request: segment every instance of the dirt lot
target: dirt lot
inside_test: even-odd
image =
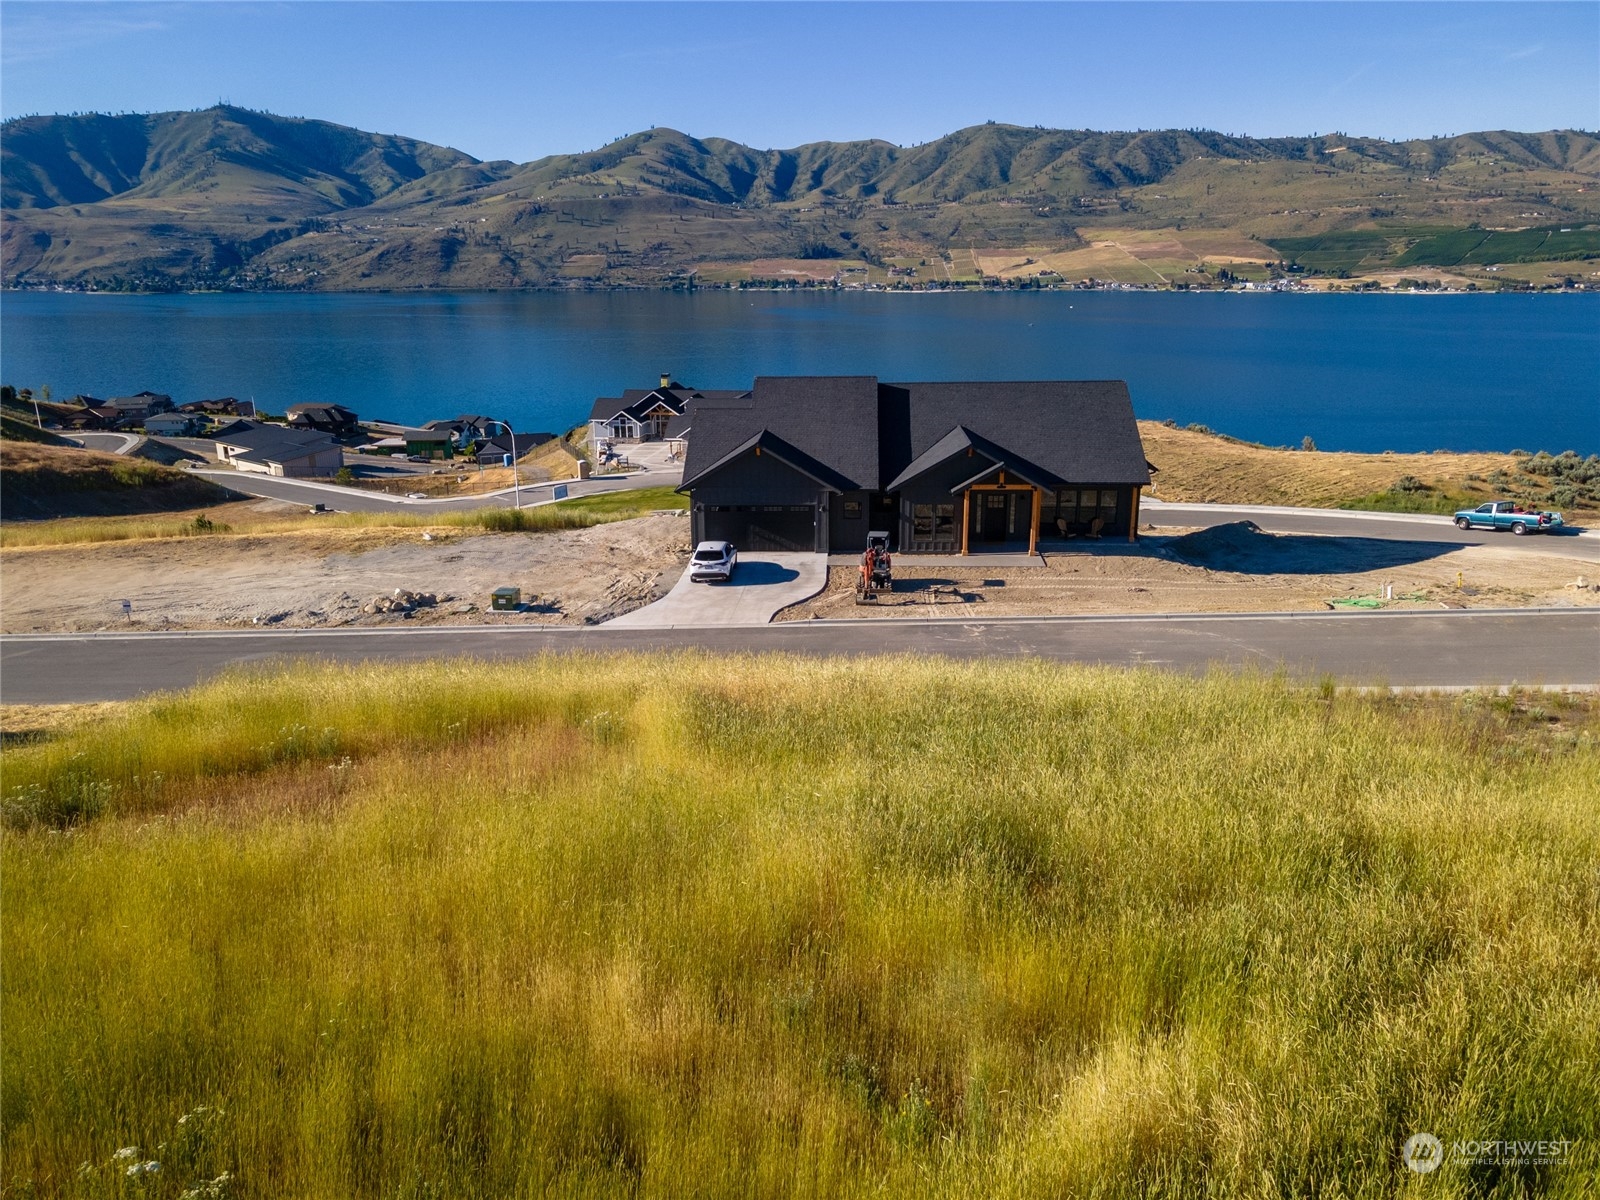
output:
[[[896,558],[895,592],[874,606],[854,603],[855,568],[833,567],[825,592],[778,615],[778,620],[822,618],[945,617],[960,619],[986,616],[1117,613],[1295,611],[1341,607],[1428,608],[1543,606],[1600,606],[1600,572],[1593,563],[1562,556],[1558,538],[1535,554],[1517,547],[1481,546],[1271,534],[1242,523],[1169,536],[1144,535],[1139,544],[1105,543],[1047,556],[1044,566],[938,569],[920,568],[911,555]],[[1588,587],[1572,586],[1582,577]]]
[[[81,631],[104,629],[230,628],[272,626],[299,628],[410,623],[509,623],[584,624],[602,621],[650,602],[676,582],[688,557],[688,522],[680,515],[657,515],[575,531],[468,535],[449,532],[385,531],[380,539],[365,531],[174,539],[15,549],[0,552],[3,593],[0,626],[6,632]],[[437,603],[406,613],[364,613],[366,604],[397,589],[435,595]],[[486,612],[493,587],[520,586],[526,610],[515,614]],[[132,622],[124,619],[119,602],[132,601]]]

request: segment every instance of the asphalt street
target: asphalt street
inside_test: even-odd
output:
[[[1511,547],[1519,551],[1552,553],[1600,563],[1600,535],[1570,529],[1559,534],[1542,534],[1518,537],[1508,532],[1457,529],[1449,516],[1373,513],[1352,511],[1258,506],[1164,503],[1146,498],[1141,503],[1139,519],[1141,528],[1208,527],[1247,519],[1266,531],[1276,533],[1371,538],[1387,540],[1424,541],[1458,545],[1485,544]]]
[[[1594,686],[1600,682],[1600,610],[1460,610],[1443,612],[1388,612],[1128,617],[824,621],[719,629],[504,628],[491,626],[307,631],[22,635],[0,638],[0,701],[7,703],[65,703],[124,699],[193,685],[224,670],[308,658],[346,662],[468,657],[492,662],[555,652],[604,652],[691,648],[717,652],[784,652],[823,656],[907,653],[964,657],[1007,657],[1200,671],[1210,667],[1280,669],[1308,682],[1330,675],[1343,685],[1404,687],[1535,686]]]

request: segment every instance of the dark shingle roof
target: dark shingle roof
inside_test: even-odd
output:
[[[683,486],[688,487],[766,429],[849,483],[839,490],[890,490],[968,447],[1041,487],[1077,482],[1148,484],[1149,475],[1127,386],[1123,381],[1052,381],[879,384],[874,376],[761,378],[750,393],[705,394],[688,407],[695,431],[688,443]]]
[[[1003,468],[1027,482],[1045,488],[1054,488],[1065,484],[1066,480],[962,426],[958,425],[912,462],[893,479],[884,485],[884,490],[894,490],[920,475],[968,449],[975,450],[988,464],[963,487]]]
[[[339,443],[325,434],[291,429],[240,420],[216,435],[216,441],[232,446],[245,447],[244,452],[236,456],[258,461],[287,461],[328,449],[339,449]]]
[[[874,376],[840,376],[836,377],[759,377],[750,393],[730,393],[693,402],[690,411],[695,433],[688,441],[684,477],[684,487],[740,445],[766,429],[805,456],[830,469],[843,490],[875,490],[878,485],[878,385]]]
[[[1123,380],[1098,381],[937,382],[884,385],[905,393],[909,402],[909,452],[920,455],[959,425],[1067,482],[1149,484],[1149,475],[1127,385]],[[905,468],[886,461],[885,474],[891,478]]]
[[[599,397],[591,407],[590,420],[607,421],[624,413],[637,420],[658,403],[665,403],[670,410],[681,414],[689,404],[704,399],[717,400],[737,397],[746,393],[738,391],[704,391],[675,384],[670,388],[636,389],[625,390],[621,397]]]

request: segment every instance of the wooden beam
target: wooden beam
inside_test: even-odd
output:
[[[966,557],[969,553],[969,538],[971,519],[971,488],[963,493],[963,504],[962,509],[963,513],[961,543],[961,554]]]
[[[1035,487],[1032,491],[1032,509],[1030,530],[1029,551],[1030,556],[1036,554],[1042,511],[1042,491]]]
[[[1132,499],[1128,540],[1131,544],[1137,540],[1138,519],[1141,493],[1141,488],[1135,486],[1132,491]]]

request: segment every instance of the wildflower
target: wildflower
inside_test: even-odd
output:
[[[159,1174],[161,1168],[159,1162],[152,1160],[137,1162],[127,1168],[126,1173],[129,1178],[137,1179],[147,1175]]]
[[[134,1158],[138,1155],[139,1151],[136,1146],[131,1146],[118,1149],[113,1156],[113,1161],[123,1161]]]

